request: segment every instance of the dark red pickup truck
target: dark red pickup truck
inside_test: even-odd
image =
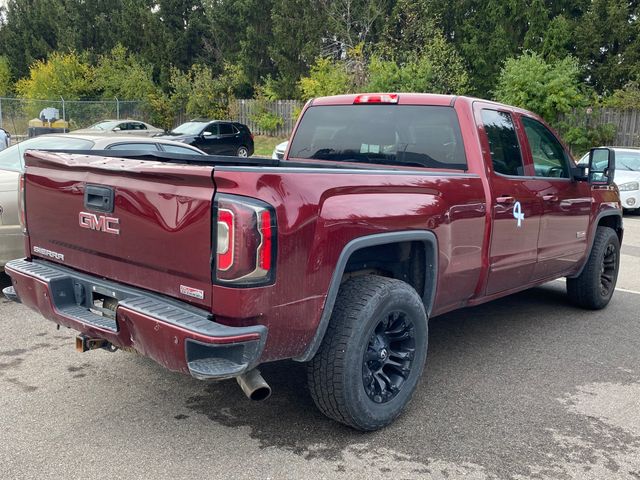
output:
[[[318,98],[306,104],[283,160],[206,157],[193,158],[175,154],[97,153],[27,152],[22,188],[28,258],[10,262],[5,267],[14,284],[4,292],[58,324],[78,330],[77,348],[135,349],[169,369],[204,379],[236,378],[250,398],[264,398],[271,392],[255,367],[264,363],[288,358],[308,363],[309,390],[319,408],[329,417],[359,429],[374,430],[391,422],[408,402],[422,373],[427,353],[427,319],[461,307],[476,305],[565,276],[570,300],[592,310],[606,306],[615,290],[623,228],[619,196],[613,181],[615,159],[612,150],[592,149],[590,169],[578,168],[555,134],[536,116],[523,110],[472,98],[418,94],[368,94]]]

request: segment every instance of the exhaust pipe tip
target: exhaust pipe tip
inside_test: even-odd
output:
[[[263,401],[270,397],[271,393],[271,388],[261,375],[258,369],[254,369],[237,377],[236,376],[237,381],[244,393],[250,400],[259,401]]]

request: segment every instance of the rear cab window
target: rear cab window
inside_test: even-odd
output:
[[[522,154],[514,122],[511,114],[507,112],[489,109],[483,109],[481,112],[483,126],[489,143],[491,159],[494,172],[502,175],[511,176],[524,176],[525,172]]]
[[[368,163],[401,166],[467,170],[467,165],[459,122],[455,110],[450,106],[394,105],[329,105],[312,106],[307,109],[294,135],[289,153],[289,158]]]

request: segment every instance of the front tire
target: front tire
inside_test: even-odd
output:
[[[620,243],[616,232],[611,227],[598,226],[596,231],[593,245],[585,267],[577,278],[567,278],[567,292],[570,299],[574,304],[583,308],[594,310],[601,309],[607,306],[615,290],[619,268],[620,256]]]
[[[327,331],[317,354],[308,364],[308,383],[311,395],[318,408],[328,417],[359,430],[370,431],[379,429],[389,424],[400,414],[411,398],[424,368],[427,352],[428,335],[427,316],[421,298],[413,288],[403,281],[372,275],[366,275],[349,279],[341,286]]]

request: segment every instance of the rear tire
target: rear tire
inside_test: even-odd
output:
[[[249,156],[249,153],[248,148],[244,146],[240,146],[237,151],[236,155],[239,157],[241,157],[245,158]]]
[[[370,431],[379,429],[389,424],[400,414],[411,398],[424,368],[427,352],[428,332],[427,317],[422,300],[415,290],[405,282],[373,275],[351,278],[341,286],[327,331],[317,354],[308,364],[308,383],[311,395],[320,411],[330,418],[359,430]]]
[[[567,279],[567,292],[571,301],[578,306],[588,309],[595,310],[604,308],[609,302],[615,290],[619,268],[620,254],[620,243],[616,232],[611,227],[597,226],[594,242],[587,262],[579,277]]]

